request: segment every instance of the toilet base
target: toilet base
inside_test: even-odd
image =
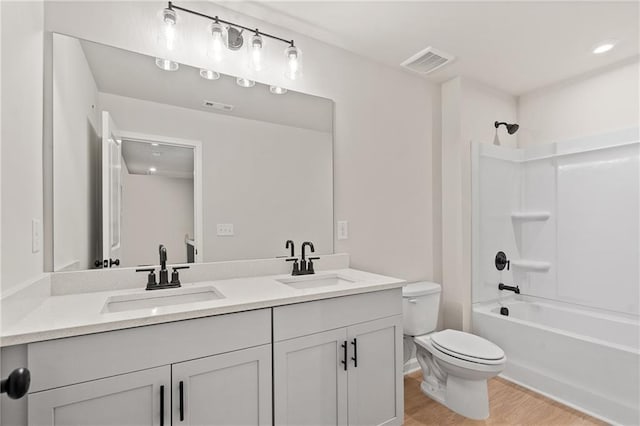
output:
[[[463,416],[476,420],[486,420],[489,416],[489,408],[487,386],[486,381],[471,381],[450,376],[448,376],[446,387],[441,386],[436,380],[421,381],[421,390],[425,395],[455,412]]]
[[[444,404],[453,411],[466,417],[476,420],[486,420],[489,416],[489,406],[487,384],[487,380],[468,380],[448,375],[446,389],[446,395],[444,400]]]

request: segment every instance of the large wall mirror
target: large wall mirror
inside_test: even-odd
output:
[[[52,34],[51,116],[50,159],[50,228],[49,262],[53,271],[81,270],[108,267],[134,267],[158,263],[158,245],[165,244],[170,263],[206,262],[286,256],[285,240],[313,241],[317,254],[333,253],[333,102],[327,99],[272,87],[257,83],[251,87],[242,87],[235,77],[208,73],[180,63],[178,68],[152,57],[59,34]]]

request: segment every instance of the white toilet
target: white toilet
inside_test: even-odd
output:
[[[410,342],[414,341],[416,348],[416,357],[423,373],[423,381],[420,387],[423,393],[461,415],[476,420],[486,419],[489,415],[487,380],[497,375],[504,369],[506,358],[501,348],[489,341],[473,334],[452,330],[432,332],[436,329],[441,289],[439,284],[427,282],[419,282],[406,285],[403,289],[403,321],[405,340],[405,364],[411,355]]]

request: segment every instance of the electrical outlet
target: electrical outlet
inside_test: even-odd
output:
[[[37,253],[41,251],[41,246],[42,244],[40,220],[36,219],[32,219],[32,253]]]
[[[338,221],[337,224],[337,239],[340,240],[344,240],[348,239],[348,221]]]
[[[233,236],[234,234],[234,225],[232,224],[217,224],[217,236]]]

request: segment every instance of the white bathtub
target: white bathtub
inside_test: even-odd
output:
[[[505,378],[537,391],[563,403],[611,423],[640,425],[640,323],[636,317],[618,315],[525,296],[516,296],[500,303],[474,304],[472,320],[474,333],[486,338],[500,346],[506,353],[507,365],[503,374]],[[509,308],[509,316],[500,315],[501,306]]]

